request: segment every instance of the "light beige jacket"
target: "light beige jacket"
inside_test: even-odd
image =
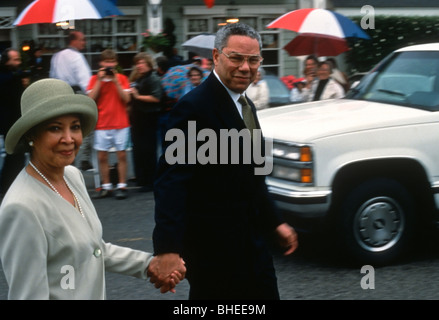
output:
[[[58,195],[46,185],[32,177],[23,169],[9,189],[2,202],[0,209],[0,257],[9,287],[8,299],[80,299],[106,299],[105,271],[118,273],[146,279],[146,273],[152,254],[106,243],[102,238],[102,226],[86,189],[82,174],[76,167],[68,166],[65,170],[65,176],[77,195],[85,216],[85,220],[70,203]]]

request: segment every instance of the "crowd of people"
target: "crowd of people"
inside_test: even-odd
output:
[[[128,75],[120,68],[117,53],[109,48],[101,52],[97,70],[94,75],[82,51],[86,48],[86,35],[80,31],[72,31],[67,36],[67,47],[54,54],[49,63],[43,63],[41,48],[37,46],[33,49],[29,72],[25,73],[21,70],[22,60],[18,49],[9,48],[2,52],[0,66],[0,86],[9,108],[1,108],[0,148],[3,144],[7,131],[20,114],[20,98],[25,88],[40,79],[49,78],[59,79],[70,85],[75,93],[89,96],[96,101],[99,113],[97,125],[83,140],[80,156],[74,163],[83,171],[94,169],[99,172],[100,184],[97,188],[97,193],[93,198],[105,198],[113,196],[117,199],[124,199],[128,196],[127,185],[128,180],[135,181],[139,191],[148,192],[152,190],[154,174],[164,136],[164,127],[168,114],[176,100],[168,98],[160,80],[170,67],[180,63],[191,65],[193,69],[187,75],[186,85],[183,85],[185,93],[200,83],[205,77],[196,77],[196,73],[203,70],[210,72],[212,68],[212,59],[196,57],[186,60],[181,59],[177,60],[162,56],[154,57],[145,52],[140,52],[134,57],[132,73]],[[6,155],[0,168],[0,195],[4,195],[26,161],[23,154]],[[109,151],[114,151],[116,155],[116,183],[110,174]],[[127,149],[132,147],[133,177],[128,177]],[[93,155],[96,151],[98,168],[93,168]]]
[[[128,180],[134,180],[141,191],[148,192],[152,190],[153,179],[159,154],[163,148],[165,128],[169,112],[178,100],[167,97],[161,81],[169,68],[178,64],[191,64],[191,68],[187,70],[187,79],[181,93],[185,94],[200,84],[213,68],[213,60],[194,56],[188,60],[180,59],[176,62],[163,56],[153,57],[142,51],[134,59],[132,73],[127,77],[119,67],[116,52],[109,63],[101,59],[96,74],[92,75],[90,66],[82,52],[86,45],[86,36],[80,31],[72,31],[67,38],[68,46],[53,56],[49,66],[42,64],[41,47],[35,48],[31,61],[31,75],[20,72],[20,52],[10,47],[3,52],[0,64],[0,90],[7,94],[3,94],[11,108],[1,110],[0,144],[14,120],[19,117],[19,98],[26,87],[37,80],[49,77],[62,80],[71,85],[75,93],[88,95],[97,101],[100,114],[98,125],[84,140],[80,154],[82,158],[75,161],[82,171],[93,169],[92,160],[93,148],[97,154],[97,160],[101,183],[96,198],[106,198],[114,195],[118,199],[125,199],[128,193],[126,188]],[[296,80],[290,94],[290,101],[296,103],[343,97],[349,86],[346,75],[337,68],[335,59],[329,58],[320,62],[315,56],[311,55],[306,58],[304,65],[304,77]],[[255,103],[257,110],[269,107],[269,88],[264,79],[265,71],[259,66],[256,77],[246,90],[248,97]],[[24,162],[24,155],[5,155],[0,173],[0,195],[5,193]],[[110,150],[117,154],[116,172],[117,185],[113,185],[110,178],[108,158]],[[128,177],[126,149],[132,147],[134,177]],[[114,73],[110,76],[103,71],[109,67]],[[113,101],[119,107],[111,106]],[[115,94],[119,99],[111,99]]]
[[[336,60],[331,57],[323,61],[319,61],[317,57],[313,55],[306,56],[304,63],[303,78],[299,78],[292,84],[294,85],[290,93],[290,101],[296,103],[315,101],[321,100],[342,98],[349,89],[349,82],[346,74],[341,71],[337,68]]]

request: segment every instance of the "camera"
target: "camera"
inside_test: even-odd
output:
[[[111,67],[107,67],[106,69],[105,67],[105,74],[109,76],[113,76],[114,74],[113,69]]]

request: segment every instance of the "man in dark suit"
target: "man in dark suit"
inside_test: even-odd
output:
[[[292,227],[285,223],[276,211],[265,184],[265,176],[255,174],[258,165],[254,160],[245,162],[246,157],[251,154],[255,143],[264,143],[254,135],[250,140],[251,132],[260,132],[254,104],[249,102],[255,128],[246,127],[245,102],[238,102],[240,97],[255,78],[261,62],[261,39],[258,33],[247,25],[238,23],[225,26],[217,32],[213,54],[215,69],[204,82],[181,98],[169,115],[168,146],[160,160],[157,178],[154,186],[156,211],[156,224],[153,235],[154,250],[158,258],[150,279],[158,287],[166,288],[165,278],[172,271],[181,268],[180,256],[184,259],[187,269],[186,275],[190,285],[189,299],[279,299],[277,281],[270,251],[270,238],[277,236],[286,249],[285,254],[291,254],[298,246],[297,235]],[[224,132],[247,132],[238,139],[223,140]]]
[[[22,62],[20,53],[17,49],[11,48],[7,48],[1,53],[0,62],[0,96],[2,100],[0,111],[0,136],[6,137],[6,134],[10,128],[21,115],[20,102],[21,96],[24,90],[23,74],[21,70],[21,66]],[[5,194],[14,180],[25,164],[25,153],[17,153],[12,155],[7,154],[4,159],[3,168],[0,166],[0,197]]]

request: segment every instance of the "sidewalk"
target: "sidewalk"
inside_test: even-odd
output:
[[[96,190],[100,185],[100,179],[98,166],[98,162],[95,153],[92,157],[92,161],[93,169],[88,170],[86,171],[82,171],[85,181],[88,190]],[[127,184],[131,188],[129,180],[135,176],[133,167],[132,156],[132,150],[130,147],[127,151],[127,159],[128,163],[127,174]],[[109,161],[110,165],[115,165],[117,162],[116,152],[110,152],[109,157]],[[82,159],[82,155],[80,150],[76,158],[75,164],[80,168],[79,164]]]

